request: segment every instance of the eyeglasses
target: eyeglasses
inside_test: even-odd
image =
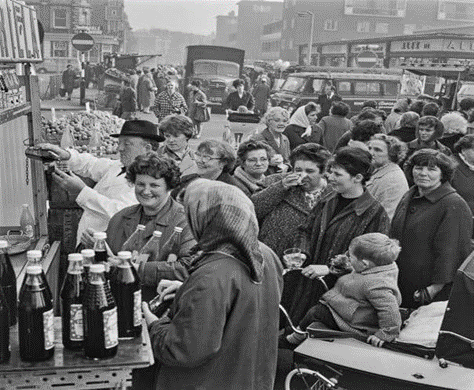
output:
[[[250,158],[245,161],[249,163],[249,164],[253,164],[253,165],[258,163],[259,162],[263,164],[269,161],[268,158],[259,158],[261,159],[254,158]]]
[[[207,163],[211,160],[219,160],[222,158],[218,157],[212,157],[208,155],[203,155],[199,153],[196,152],[194,155],[195,155],[195,157],[205,163]]]

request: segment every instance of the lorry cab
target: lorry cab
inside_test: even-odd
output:
[[[278,92],[274,93],[271,98],[273,106],[280,106],[287,109],[292,113],[295,109],[312,101],[316,101],[319,95],[324,93],[324,87],[329,84],[335,86],[337,94],[350,106],[352,114],[357,114],[361,109],[363,102],[367,100],[374,100],[378,102],[379,108],[389,112],[396,101],[400,90],[400,76],[396,75],[363,73],[309,72],[303,72],[289,74]]]

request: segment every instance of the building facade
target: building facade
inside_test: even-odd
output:
[[[281,58],[281,37],[283,21],[281,20],[268,24],[263,27],[263,31],[261,37],[261,59],[265,61],[273,61],[277,60]]]
[[[94,63],[103,62],[103,53],[110,53],[119,52],[123,42],[119,34],[107,33],[107,30],[103,30],[104,24],[97,16],[93,0],[27,0],[26,3],[35,7],[38,19],[41,23],[45,32],[43,44],[43,63],[38,64],[37,68],[39,72],[60,72],[64,70],[67,64],[72,64],[79,69],[81,60],[80,54],[72,45],[71,40],[74,35],[80,32],[86,32],[94,38],[94,46],[89,52],[85,53],[85,60]],[[111,3],[115,5],[118,1],[106,0],[101,0],[101,3],[107,5]],[[123,10],[123,0],[119,0],[122,4]]]
[[[237,40],[237,24],[238,20],[236,15],[234,11],[230,11],[228,15],[218,15],[216,18],[216,36],[213,44],[218,46],[222,46],[235,47]]]
[[[261,38],[264,26],[273,22],[281,21],[282,16],[283,2],[261,1],[240,1],[238,4],[238,14],[236,47],[245,50],[245,57],[247,61],[262,60],[262,43]]]
[[[284,0],[283,7],[283,20],[281,50],[282,59],[297,62],[310,63],[308,58],[300,59],[299,47],[303,45],[308,46],[310,39],[310,28],[312,19],[314,25],[313,44],[315,49],[319,43],[370,38],[381,38],[385,36],[395,36],[410,35],[420,30],[441,28],[474,22],[474,2],[470,0]],[[335,51],[331,53],[335,57],[333,65],[337,64],[341,59],[343,54],[341,46],[325,49]],[[317,50],[312,50],[311,64],[319,63],[319,54]]]

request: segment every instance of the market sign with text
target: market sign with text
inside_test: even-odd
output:
[[[442,39],[433,39],[417,40],[395,41],[391,43],[391,52],[423,52],[440,51],[462,53],[474,53],[474,39],[451,39],[446,38]]]
[[[0,62],[42,62],[42,57],[38,25],[36,11],[33,7],[26,5],[19,1],[11,0],[0,0]]]

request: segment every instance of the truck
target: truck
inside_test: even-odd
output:
[[[236,79],[241,78],[244,66],[245,51],[244,50],[221,46],[201,45],[193,45],[186,48],[186,53],[184,87],[184,94],[186,98],[190,90],[186,87],[194,80],[200,80],[202,85],[202,90],[206,95],[209,102],[213,103],[214,107],[218,109],[222,109],[227,96],[232,91],[232,82]]]

